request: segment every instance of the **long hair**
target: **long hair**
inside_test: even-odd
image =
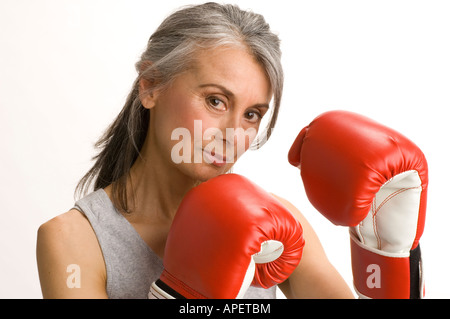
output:
[[[184,7],[168,16],[151,36],[146,49],[135,66],[138,74],[122,110],[94,146],[101,151],[92,159],[96,162],[79,182],[75,191],[81,196],[87,194],[93,183],[93,191],[111,185],[113,201],[119,210],[129,212],[126,184],[131,167],[139,156],[149,128],[150,114],[149,110],[143,107],[139,97],[139,82],[143,78],[155,84],[151,90],[165,89],[176,76],[190,67],[197,50],[225,45],[244,45],[255,58],[264,68],[270,82],[273,93],[273,106],[269,122],[261,138],[257,138],[251,148],[259,148],[267,141],[275,124],[280,106],[284,80],[281,59],[280,40],[270,29],[263,16],[249,11],[244,11],[233,5],[221,5],[211,2],[200,5]]]

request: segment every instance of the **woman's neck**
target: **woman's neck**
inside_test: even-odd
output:
[[[144,219],[150,218],[167,219],[172,220],[180,203],[187,192],[193,187],[199,183],[183,173],[174,166],[170,161],[163,157],[149,135],[141,150],[141,154],[136,160],[130,171],[130,176],[127,182],[128,203],[132,213],[140,215]]]

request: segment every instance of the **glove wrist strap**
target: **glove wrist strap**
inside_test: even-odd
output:
[[[402,299],[419,298],[423,297],[423,281],[421,259],[419,246],[409,253],[403,254],[394,254],[372,249],[362,244],[358,239],[351,235],[351,256],[355,290],[361,298],[384,299]]]

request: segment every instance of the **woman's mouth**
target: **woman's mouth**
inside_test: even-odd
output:
[[[226,156],[221,154],[217,154],[213,151],[211,151],[211,152],[204,149],[203,150],[203,158],[206,163],[211,164],[218,167],[221,167],[227,164],[227,158]]]

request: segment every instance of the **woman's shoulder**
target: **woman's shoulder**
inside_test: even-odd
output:
[[[100,248],[94,231],[87,217],[81,212],[76,209],[72,209],[51,219],[41,225],[38,230],[37,235],[37,242],[38,254],[40,247],[45,247],[41,253],[48,254],[52,252],[58,255],[62,258],[66,256],[72,258],[83,259],[88,253],[91,255],[100,251]]]
[[[65,296],[68,291],[72,293],[82,291],[78,289],[67,290],[66,280],[70,274],[71,270],[74,266],[82,272],[84,277],[96,277],[100,287],[102,282],[102,278],[106,276],[106,272],[101,251],[94,232],[88,220],[82,213],[75,209],[69,211],[57,216],[42,224],[39,228],[37,234],[37,239],[36,254],[42,290],[45,297]],[[59,294],[64,291],[64,294]]]
[[[297,207],[285,198],[280,196],[273,193],[270,194],[274,197],[286,207],[296,218],[300,220],[300,221],[305,220],[305,218]]]
[[[67,238],[80,237],[84,236],[86,232],[93,231],[88,220],[84,214],[79,211],[75,209],[72,209],[51,219],[47,221],[40,226],[38,230],[38,235],[47,236],[57,236],[60,238]]]
[[[80,261],[99,250],[98,244],[95,233],[85,215],[74,208],[69,211],[59,215],[42,224],[39,228],[37,234],[37,258],[42,257],[43,259],[63,261],[67,259],[76,260]]]

